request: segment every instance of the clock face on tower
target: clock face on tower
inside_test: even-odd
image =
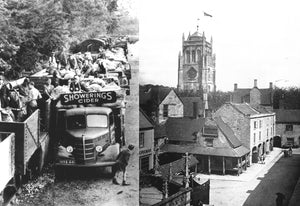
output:
[[[195,79],[197,76],[197,72],[192,66],[187,72],[188,79],[191,80]]]

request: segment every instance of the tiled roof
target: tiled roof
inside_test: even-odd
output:
[[[141,86],[140,84],[139,91],[139,104],[141,108],[142,108],[147,115],[151,116],[151,113],[156,111],[159,105],[164,98],[169,94],[172,89],[173,88],[155,85],[145,85]]]
[[[171,171],[172,175],[175,175],[173,174],[178,173],[185,170],[185,159],[184,157],[171,163],[172,165]],[[160,165],[158,169],[163,177],[168,177],[170,168],[170,164],[168,163],[169,164]],[[189,160],[188,162],[190,168],[198,163],[198,161],[193,155],[189,155]]]
[[[242,144],[238,138],[235,135],[232,129],[223,121],[221,117],[216,117],[215,120],[218,126],[218,127],[225,137],[231,146],[232,148],[236,148],[242,145]]]
[[[162,152],[178,153],[182,154],[187,152],[190,154],[195,154],[206,155],[215,156],[234,157],[241,157],[249,153],[250,151],[246,147],[242,146],[240,146],[236,148],[232,148],[226,147],[222,148],[206,147],[196,146],[193,144],[180,145],[170,144],[165,144],[161,149]]]
[[[235,89],[237,90],[233,91],[232,96],[232,102],[237,103],[250,102],[250,93],[251,89]]]
[[[237,103],[241,103],[245,102],[250,103],[250,92],[253,88],[239,88],[235,90],[234,90],[232,94],[232,102]],[[261,105],[272,105],[272,91],[274,91],[270,88],[261,89],[257,88],[260,91],[261,95]]]
[[[150,119],[147,116],[142,110],[143,109],[139,109],[139,127],[140,129],[151,128],[153,129],[154,128],[152,123]]]
[[[184,116],[187,117],[193,117],[194,115],[194,102],[197,102],[198,108],[198,114],[200,114],[200,110],[201,110],[203,106],[202,105],[202,99],[199,97],[180,97],[183,103],[184,107]]]
[[[279,109],[275,109],[274,111],[276,114],[276,122],[279,123],[300,123],[300,110],[293,110]]]
[[[231,103],[235,109],[236,109],[245,115],[253,115],[258,114],[260,113],[249,105],[250,104],[244,103],[239,103],[241,104],[235,103]]]
[[[204,125],[204,120],[203,118],[193,119],[188,117],[184,117],[182,118],[168,118],[166,125],[167,136],[169,140],[186,141],[190,142],[194,142],[195,140],[195,134],[196,134],[201,131]]]

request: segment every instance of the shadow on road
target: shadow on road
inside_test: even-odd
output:
[[[264,176],[257,177],[257,180],[260,180],[260,182],[254,190],[249,190],[246,192],[251,194],[249,196],[246,200],[243,206],[272,206],[276,205],[276,200],[277,196],[276,193],[281,193],[286,197],[283,201],[283,206],[287,206],[290,199],[292,195],[300,173],[300,154],[295,154],[291,157],[283,157],[270,168]]]

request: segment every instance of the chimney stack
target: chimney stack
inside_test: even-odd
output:
[[[236,91],[238,87],[238,84],[236,82],[234,85],[234,91]]]
[[[269,88],[272,89],[273,87],[273,83],[271,81],[269,84]]]
[[[254,79],[254,87],[257,87],[257,79]]]

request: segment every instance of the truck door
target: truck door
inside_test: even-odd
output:
[[[114,144],[116,140],[115,139],[115,126],[113,113],[110,113],[109,116],[109,125],[110,135],[111,143]]]

